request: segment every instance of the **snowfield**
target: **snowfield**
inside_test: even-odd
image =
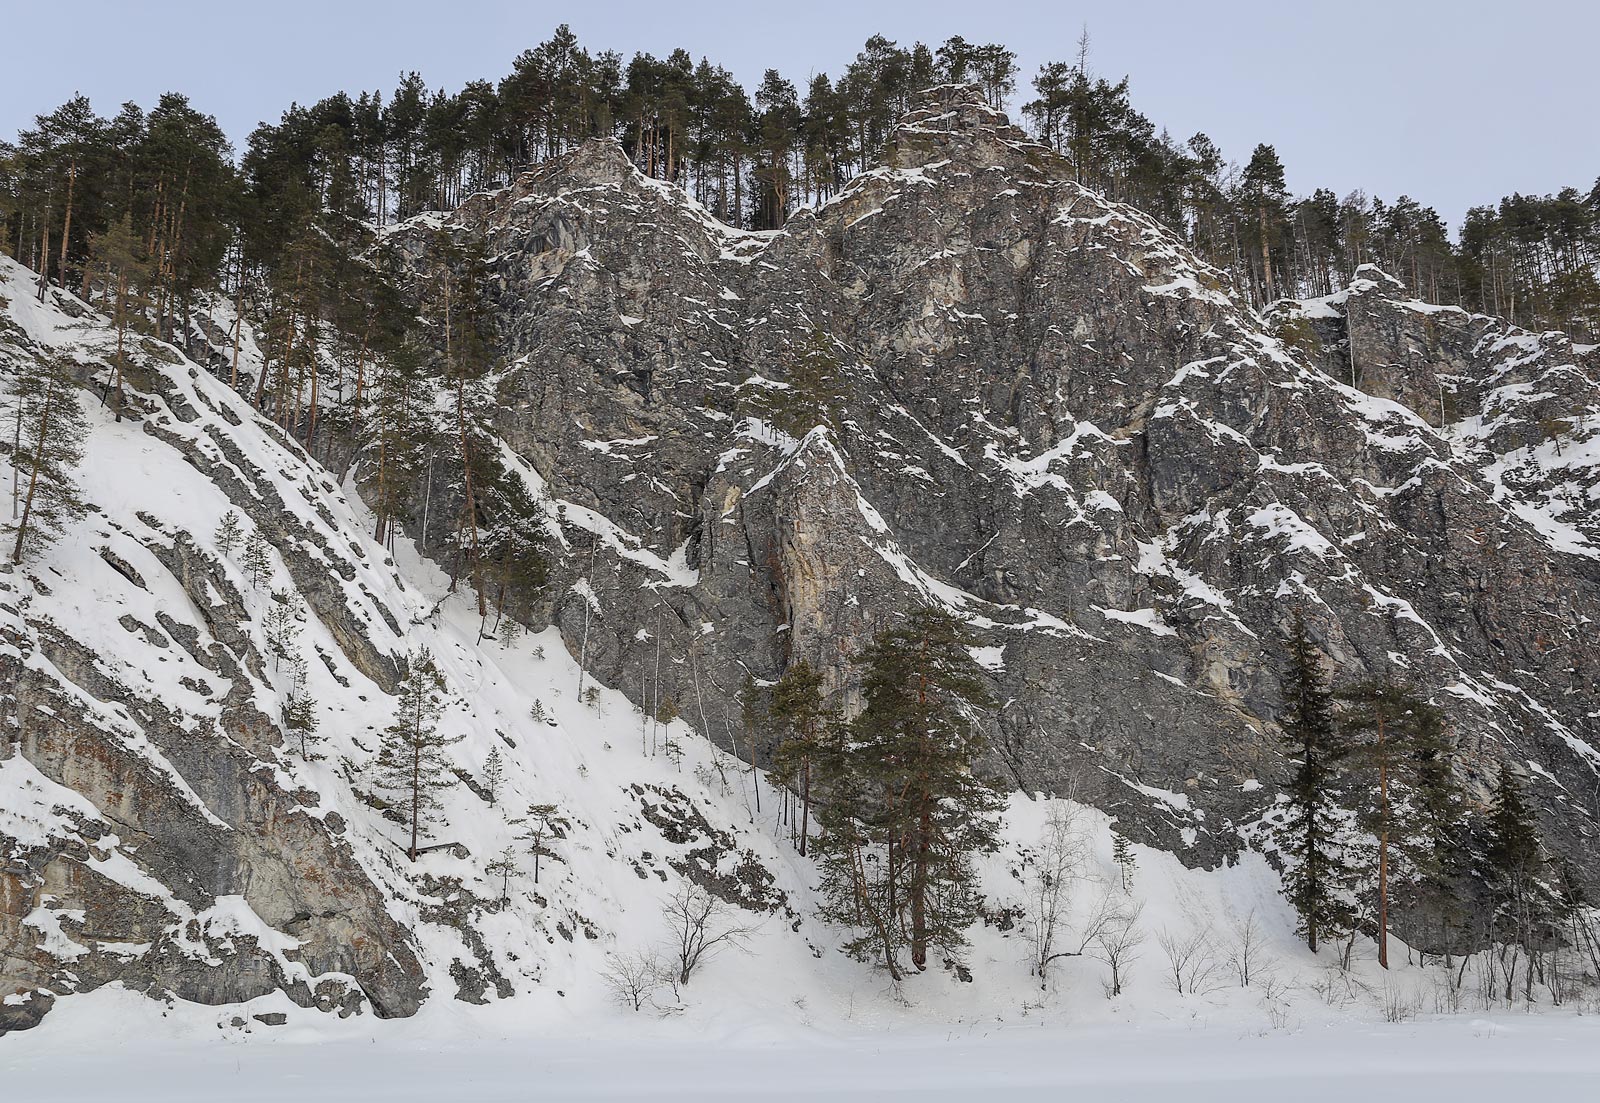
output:
[[[154,1022],[141,997],[111,992],[65,1002],[37,1031],[0,1041],[0,1070],[7,1100],[85,1103],[110,1099],[169,1103],[459,1100],[483,1103],[506,1101],[734,1100],[918,1100],[922,1103],[1088,1099],[1100,1103],[1251,1103],[1255,1101],[1504,1103],[1508,1098],[1553,1103],[1594,1099],[1600,1088],[1600,1015],[1498,1015],[1391,1024],[1332,1020],[1285,1030],[1262,1029],[1221,1015],[1107,1025],[969,1023],[945,1028],[834,1031],[720,1014],[573,1028],[573,1024],[539,1033],[509,1029],[494,1014],[424,1014],[405,1023],[330,1022],[312,1012],[277,1030],[195,1032],[205,1012],[188,1006]]]

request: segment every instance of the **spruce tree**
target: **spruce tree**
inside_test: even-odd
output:
[[[833,714],[824,703],[821,675],[804,659],[790,667],[772,688],[768,716],[778,730],[778,745],[773,757],[772,774],[798,796],[802,805],[797,848],[802,856],[807,855],[812,791],[813,759],[834,720]]]
[[[857,957],[877,957],[896,981],[902,976],[901,953],[908,951],[913,969],[925,970],[930,948],[956,955],[978,910],[971,856],[996,848],[1001,797],[972,771],[986,744],[973,723],[975,713],[988,705],[979,670],[967,649],[972,643],[959,620],[940,610],[922,607],[901,625],[881,632],[861,655],[865,711],[816,756],[825,767],[828,796],[817,853],[822,869],[823,916],[858,930],[845,948]]]
[[[64,363],[29,363],[19,371],[12,399],[16,426],[11,461],[15,472],[13,494],[15,536],[11,556],[13,564],[20,564],[26,553],[39,550],[84,512],[76,480],[76,469],[82,460],[87,423],[78,400],[78,390]]]
[[[421,833],[438,821],[440,806],[437,793],[452,781],[443,750],[463,737],[446,737],[437,728],[444,707],[445,681],[425,648],[409,658],[407,675],[400,687],[395,721],[385,730],[377,762],[379,785],[401,795],[401,810],[411,831],[407,857],[415,862]]]
[[[1558,911],[1559,900],[1544,881],[1552,871],[1544,852],[1539,826],[1519,779],[1511,768],[1503,765],[1493,808],[1487,819],[1485,856],[1488,882],[1494,906],[1491,918],[1491,941],[1502,942],[1501,931],[1510,943],[1521,948],[1529,958],[1525,981],[1531,994],[1533,960]],[[1514,959],[1505,968],[1506,997],[1511,997],[1515,966]]]
[[[1319,654],[1305,627],[1303,616],[1297,611],[1288,642],[1289,671],[1285,682],[1280,741],[1290,765],[1284,816],[1271,826],[1271,836],[1285,859],[1283,892],[1298,914],[1309,950],[1315,954],[1322,939],[1340,937],[1350,921],[1347,899],[1352,879],[1338,847],[1338,781],[1340,760],[1345,750],[1335,723],[1333,695],[1325,682]]]
[[[1131,892],[1133,881],[1133,875],[1137,867],[1136,857],[1132,850],[1130,840],[1124,835],[1113,827],[1112,832],[1112,859],[1119,869],[1119,880],[1123,893]]]

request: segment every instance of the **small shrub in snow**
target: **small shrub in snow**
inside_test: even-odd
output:
[[[663,971],[654,955],[640,952],[627,954],[608,953],[606,966],[601,975],[615,1001],[624,1008],[639,1012],[649,1003],[653,992],[663,983]]]

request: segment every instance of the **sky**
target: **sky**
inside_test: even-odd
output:
[[[975,2],[971,0],[808,0],[783,4],[617,0],[579,4],[524,0],[281,0],[249,5],[216,0],[76,0],[69,9],[54,0],[0,0],[0,37],[14,45],[0,60],[0,137],[7,138],[80,90],[106,115],[129,98],[148,108],[162,91],[180,91],[218,120],[240,150],[257,122],[276,119],[290,102],[310,103],[335,92],[393,88],[401,71],[416,69],[433,88],[506,75],[515,56],[566,21],[588,48],[665,54],[678,45],[726,67],[751,88],[771,66],[800,86],[817,70],[837,75],[872,33],[935,45],[956,33],[974,42],[1003,42],[1017,52],[1022,74],[1014,107],[1032,96],[1028,81],[1043,61],[1072,59],[1082,27],[1091,35],[1090,69],[1110,78],[1130,77],[1133,105],[1180,140],[1203,130],[1241,164],[1259,141],[1275,144],[1297,195],[1321,187],[1393,198],[1405,193],[1438,210],[1455,229],[1468,208],[1516,191],[1542,194],[1570,184],[1587,190],[1600,173],[1600,67],[1592,59],[1600,33],[1600,5],[1589,0],[1288,0]]]

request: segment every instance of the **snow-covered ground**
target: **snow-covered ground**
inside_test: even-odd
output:
[[[401,1023],[311,1021],[245,1036],[232,1029],[197,1034],[197,1008],[182,1008],[153,1023],[148,1004],[124,993],[69,1000],[39,1030],[0,1041],[0,1078],[7,1100],[212,1102],[217,1101],[417,1101],[759,1099],[769,1101],[914,1099],[922,1103],[1086,1099],[1101,1103],[1243,1103],[1504,1102],[1580,1103],[1600,1093],[1600,1016],[1502,1014],[1389,1024],[1343,1020],[1278,1030],[1250,1028],[1224,1018],[1081,1026],[976,1023],[905,1029],[824,1030],[725,1017],[644,1021],[632,1032],[554,1026],[547,1032],[508,1031],[493,1014],[429,1014]]]

